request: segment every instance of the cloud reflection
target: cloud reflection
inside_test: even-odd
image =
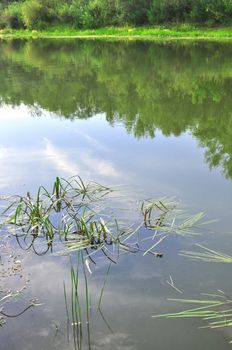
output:
[[[44,140],[45,145],[44,154],[46,158],[52,161],[58,171],[64,173],[68,176],[73,176],[79,174],[83,174],[88,177],[95,178],[95,176],[101,176],[111,178],[117,178],[121,177],[121,175],[112,162],[92,155],[89,151],[77,149],[71,152],[66,152],[53,145],[51,141],[46,138]]]

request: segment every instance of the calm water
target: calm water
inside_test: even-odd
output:
[[[189,44],[121,43],[86,41],[57,41],[33,40],[29,41],[0,41],[0,194],[24,194],[29,190],[32,194],[40,184],[50,187],[56,176],[69,177],[78,174],[87,181],[94,180],[107,185],[123,185],[124,205],[128,210],[128,221],[133,217],[133,204],[150,197],[175,196],[193,213],[205,211],[209,219],[219,219],[218,223],[209,226],[218,233],[202,232],[202,236],[190,238],[172,236],[162,244],[163,259],[158,259],[148,255],[134,254],[122,256],[118,264],[112,267],[104,293],[102,308],[111,332],[96,308],[108,263],[101,258],[89,280],[91,295],[91,349],[134,350],[157,349],[190,350],[201,349],[220,350],[229,349],[232,332],[230,328],[219,330],[198,329],[204,324],[198,319],[178,320],[155,319],[150,316],[181,309],[180,303],[167,301],[168,298],[202,298],[201,293],[214,293],[219,289],[232,296],[230,265],[195,262],[178,255],[179,251],[187,248],[194,251],[194,243],[202,243],[208,247],[230,254],[232,249],[232,221],[231,217],[232,189],[232,44],[199,43]],[[20,311],[30,298],[37,297],[43,305],[29,310],[19,317],[6,319],[7,323],[0,330],[0,350],[36,350],[75,349],[71,334],[68,342],[63,285],[63,280],[67,286],[68,301],[70,304],[70,265],[67,257],[38,256],[29,251],[23,252],[12,238],[10,243],[18,257],[22,261],[23,277],[15,277],[12,288],[19,290],[27,279],[28,283],[21,299],[4,306],[5,312],[12,315]],[[166,283],[170,274],[183,294],[179,294]],[[0,293],[11,282],[5,277],[0,279]],[[83,334],[82,349],[88,349],[86,326]],[[84,292],[82,288],[79,293],[82,302]]]

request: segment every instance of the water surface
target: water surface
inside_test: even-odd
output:
[[[102,258],[90,278],[92,301],[91,334],[91,349],[98,349],[193,349],[197,348],[213,349],[229,349],[229,341],[232,334],[230,328],[217,331],[197,329],[202,323],[196,319],[179,320],[152,319],[150,315],[179,310],[180,304],[167,302],[167,298],[198,298],[202,292],[214,293],[219,288],[231,296],[230,265],[222,265],[193,262],[177,255],[181,249],[193,249],[194,242],[200,242],[211,248],[230,254],[232,245],[231,228],[232,178],[232,46],[228,44],[205,43],[177,44],[166,44],[131,42],[125,43],[115,42],[64,40],[0,41],[0,194],[24,194],[28,191],[34,193],[39,185],[51,186],[56,175],[65,178],[78,174],[87,181],[92,180],[111,186],[121,185],[126,197],[122,205],[130,209],[142,199],[163,196],[174,196],[182,201],[192,214],[204,210],[209,218],[221,220],[212,227],[218,233],[210,234],[206,231],[200,237],[188,238],[174,236],[162,244],[163,258],[159,259],[139,254],[121,256],[120,262],[112,268],[104,295],[103,306],[104,314],[113,332],[108,329],[95,308],[108,264]],[[28,311],[18,318],[8,318],[6,324],[0,331],[2,348],[11,350],[42,349],[75,349],[72,339],[68,342],[67,337],[63,282],[70,284],[70,265],[66,257],[37,256],[31,252],[22,252],[12,239],[12,244],[20,255],[25,274],[30,279],[25,294],[27,298],[36,297],[45,305]],[[167,285],[170,274],[184,294],[180,295]],[[17,303],[6,307],[12,313],[19,307]],[[83,337],[83,349],[88,348],[87,333]],[[135,215],[133,210],[128,210],[128,221]]]

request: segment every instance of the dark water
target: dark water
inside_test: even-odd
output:
[[[205,263],[192,261],[177,254],[182,248],[194,250],[194,243],[202,243],[208,247],[230,254],[232,246],[232,222],[231,218],[232,190],[232,44],[201,43],[189,44],[119,43],[92,41],[57,41],[33,40],[29,41],[0,41],[0,194],[24,194],[28,191],[33,193],[40,184],[50,187],[56,176],[68,177],[78,174],[85,180],[94,180],[107,185],[122,185],[126,194],[123,204],[128,210],[128,221],[133,215],[132,204],[149,197],[174,196],[182,201],[191,213],[205,211],[209,219],[219,219],[218,223],[209,226],[217,232],[212,234],[205,230],[201,236],[189,238],[174,236],[162,243],[163,259],[157,259],[151,256],[139,254],[123,255],[118,264],[112,267],[104,293],[102,308],[112,332],[108,328],[96,308],[108,263],[101,258],[89,279],[89,286],[91,293],[91,320],[90,325],[91,349],[135,350],[140,349],[171,349],[229,349],[232,332],[229,326],[220,330],[199,329],[203,324],[199,319],[153,319],[152,315],[179,310],[184,307],[176,302],[167,302],[168,298],[202,299],[201,293],[215,293],[219,289],[232,296],[230,264]],[[23,277],[18,276],[12,288],[20,289],[26,280],[30,280],[20,300],[4,305],[4,310],[12,315],[20,311],[30,298],[37,297],[43,305],[29,310],[19,317],[6,319],[6,323],[0,330],[0,350],[75,349],[72,338],[72,329],[68,342],[63,285],[63,280],[67,286],[67,297],[70,305],[70,265],[67,257],[38,256],[29,251],[23,252],[12,238],[11,243],[22,264]],[[82,349],[89,349],[86,325],[83,330]],[[183,295],[177,292],[167,284],[170,274]],[[0,290],[8,287],[9,280],[5,277],[0,279]],[[81,281],[80,298],[83,303],[84,289]]]

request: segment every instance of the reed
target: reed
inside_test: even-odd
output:
[[[87,335],[88,343],[88,348],[91,349],[90,323],[90,292],[88,278],[85,266],[85,259],[83,253],[79,251],[76,255],[77,259],[75,266],[71,261],[70,275],[71,287],[71,295],[69,299],[67,292],[66,286],[64,283],[64,298],[66,317],[67,324],[67,328],[68,340],[69,338],[69,331],[70,325],[72,328],[72,334],[74,346],[74,350],[78,350],[82,349],[83,343],[83,339],[84,331]],[[84,294],[84,299],[79,295]],[[70,322],[70,316],[71,318],[71,325]]]
[[[211,299],[197,299],[193,300],[183,299],[169,299],[170,301],[179,302],[179,303],[196,305],[196,307],[173,313],[169,313],[152,316],[154,318],[160,317],[165,318],[200,318],[207,325],[199,328],[210,328],[212,329],[228,327],[232,326],[232,299],[228,296],[222,291],[218,289],[218,294],[203,294]]]
[[[144,225],[147,229],[155,232],[155,235],[160,234],[172,234],[174,233],[180,235],[200,235],[203,225],[209,224],[215,222],[216,220],[207,221],[203,221],[206,215],[204,212],[200,212],[194,215],[191,215],[183,209],[181,208],[180,203],[173,198],[164,198],[156,200],[148,200],[143,202],[141,208],[144,220]]]
[[[104,291],[107,281],[110,271],[111,267],[111,263],[110,263],[107,269],[104,280],[103,285],[101,289],[100,294],[98,305],[98,309],[101,310],[101,307],[103,296]]]
[[[147,253],[160,258],[163,254],[152,251],[171,235],[176,234],[185,236],[199,234],[203,224],[204,213],[199,213],[191,216],[180,207],[180,203],[172,198],[164,198],[156,200],[147,200],[142,203],[137,222],[130,225],[119,221],[114,213],[109,206],[110,195],[113,193],[113,189],[94,182],[85,183],[78,175],[69,179],[56,177],[51,191],[47,190],[44,186],[40,186],[33,199],[29,192],[24,196],[16,196],[5,198],[6,205],[2,213],[6,230],[16,236],[17,241],[22,249],[27,250],[32,249],[37,255],[44,255],[49,251],[53,251],[53,247],[58,241],[62,243],[62,250],[55,253],[70,254],[75,251],[83,251],[94,262],[93,255],[100,252],[110,261],[114,263],[118,260],[121,250],[128,253],[143,252],[144,257]],[[142,249],[138,243],[150,242],[148,247]],[[41,248],[41,244],[35,245],[42,240],[43,250]],[[147,235],[152,230],[152,236]]]
[[[202,250],[202,252],[188,251],[182,251],[178,254],[180,255],[189,258],[193,260],[204,262],[209,262],[228,263],[232,263],[232,256],[225,254],[221,252],[210,249],[199,244],[194,244],[197,246]]]

